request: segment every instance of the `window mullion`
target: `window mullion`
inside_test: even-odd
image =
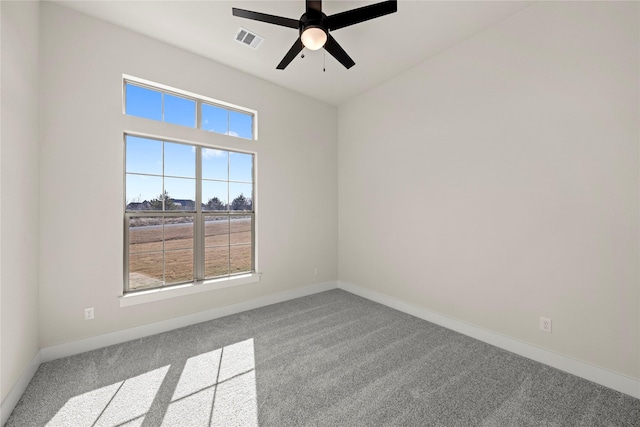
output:
[[[166,192],[165,183],[165,141],[162,141],[162,196],[161,194],[162,202],[162,286],[166,285],[166,274],[165,267],[166,260],[165,243],[165,218],[164,214],[166,211],[166,200],[165,196]],[[164,110],[163,115],[164,117]],[[164,106],[164,100],[163,103]]]
[[[227,249],[228,253],[227,274],[230,275],[231,273],[231,204],[230,183],[231,161],[230,162],[231,155],[230,151],[227,157],[227,198],[228,202],[227,211],[227,224],[228,228],[227,230],[228,234]]]
[[[202,148],[196,146],[196,192],[195,196],[196,206],[196,213],[194,219],[194,276],[195,280],[204,280],[204,259],[205,227],[204,216],[202,212]]]
[[[204,217],[202,213],[202,148],[196,146],[196,192],[195,198],[196,202],[196,213],[194,219],[194,277],[195,281],[204,280],[204,242],[205,226]],[[196,129],[201,129],[202,115],[202,101],[199,99],[195,99],[196,103]]]

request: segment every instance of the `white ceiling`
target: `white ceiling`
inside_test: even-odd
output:
[[[322,49],[314,52],[305,49],[305,59],[298,57],[284,70],[276,70],[276,66],[298,37],[297,30],[231,16],[231,8],[235,7],[297,19],[304,13],[305,0],[274,1],[270,0],[252,1],[120,1],[86,0],[78,1],[58,0],[56,2],[84,13],[162,41],[331,104],[339,105],[356,95],[391,78],[449,47],[503,20],[529,6],[532,2],[514,1],[399,1],[398,12],[332,32],[334,37],[357,64],[348,71]],[[234,36],[241,25],[266,39],[257,51],[235,41]],[[324,0],[323,12],[328,15],[374,3],[377,1],[348,1]],[[326,72],[323,72],[323,60],[326,60]]]

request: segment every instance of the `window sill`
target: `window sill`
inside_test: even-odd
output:
[[[164,288],[130,293],[119,297],[120,307],[125,307],[182,296],[247,284],[260,281],[260,273],[251,273],[247,274],[204,281],[195,282]]]

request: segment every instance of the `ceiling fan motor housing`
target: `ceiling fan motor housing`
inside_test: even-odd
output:
[[[302,15],[299,21],[299,31],[300,39],[305,47],[311,50],[317,50],[325,46],[328,38],[328,31],[326,23],[327,16],[319,10],[309,9],[306,13]]]
[[[313,10],[309,10],[309,11],[303,14],[300,19],[300,32],[303,32],[307,28],[313,27],[317,27],[321,28],[326,31],[326,22],[327,16],[322,12],[317,11]]]
[[[299,23],[299,34],[301,35],[306,29],[313,28],[318,28],[328,34],[326,23],[326,19],[327,17],[324,13],[313,10],[309,10],[309,11],[301,16]]]

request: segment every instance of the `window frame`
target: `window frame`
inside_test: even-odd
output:
[[[183,127],[193,129],[197,129],[221,135],[226,135],[235,138],[252,141],[258,141],[257,123],[258,121],[258,112],[254,110],[223,101],[189,92],[128,75],[123,74],[122,87],[122,111],[126,116],[126,97],[127,93],[126,86],[129,84],[162,93],[162,121],[155,120],[132,115],[129,116]],[[195,118],[196,123],[193,127],[170,123],[164,120],[164,94],[188,99],[194,101],[196,105]],[[202,128],[202,103],[227,110],[227,133],[223,133],[206,130]],[[252,120],[251,138],[247,138],[231,135],[229,134],[230,116],[231,111],[237,112],[251,116]]]
[[[246,147],[232,147],[234,141],[224,138],[231,136],[246,144],[257,140],[257,111],[128,75],[122,74],[122,114],[135,119],[122,130],[123,164],[123,277],[123,282],[120,288],[120,306],[123,307],[216,289],[245,284],[259,281],[261,274],[257,272],[257,152]],[[163,141],[163,160],[165,147],[164,142],[195,147],[195,209],[189,210],[183,206],[178,210],[127,210],[127,136]],[[162,254],[163,264],[162,282],[159,286],[131,289],[130,276],[130,219],[138,217],[154,217],[163,218],[181,216],[193,217],[193,280],[167,284],[165,274],[166,253],[171,251],[165,250],[164,221],[163,225],[162,248],[158,253]],[[203,210],[202,190],[203,182],[209,180],[203,178],[203,149],[211,149],[251,156],[251,182],[231,179],[231,172],[228,168],[226,180],[214,180],[228,184],[236,183],[251,184],[251,210],[231,210],[231,200],[227,200],[227,210]],[[227,243],[210,247],[226,247],[228,254],[227,274],[213,277],[206,277],[206,219],[210,216],[225,217],[229,225]],[[236,111],[251,116],[252,130],[252,139],[229,135],[228,127],[226,134],[203,129],[201,123],[202,104],[206,104],[227,110],[227,126],[229,126],[230,111]],[[184,139],[172,123],[164,121],[164,93],[195,101],[196,105],[196,127],[177,125],[182,128],[193,129],[215,135],[214,139],[224,135],[219,143],[212,141],[212,136],[206,136]],[[126,103],[127,83],[163,93],[162,110],[162,120],[148,119],[144,117],[126,114]],[[251,226],[250,242],[231,244],[231,220],[235,217],[249,217]],[[232,272],[232,251],[235,246],[250,246],[250,271]],[[143,130],[148,127],[140,121],[140,126],[134,125],[139,120],[149,120],[164,124],[153,135]],[[162,193],[165,191],[164,159],[162,175],[163,180]],[[131,175],[150,175],[143,172],[131,172]],[[231,198],[232,194],[228,193],[227,199]]]
[[[213,147],[200,143],[180,141],[170,138],[152,136],[126,131],[123,135],[123,143],[124,163],[123,172],[124,192],[123,196],[124,216],[124,248],[123,291],[125,295],[154,290],[165,289],[190,283],[197,284],[256,273],[255,241],[256,221],[256,169],[255,165],[256,159],[256,153],[219,147]],[[137,137],[171,143],[176,143],[188,146],[195,147],[195,210],[127,210],[126,187],[127,168],[126,164],[126,142],[127,136]],[[156,217],[161,218],[193,216],[193,279],[174,283],[166,284],[164,272],[165,268],[164,257],[165,251],[164,246],[161,252],[163,256],[163,284],[150,288],[130,289],[130,269],[129,250],[130,228],[129,223],[131,218],[142,217]],[[202,210],[202,149],[217,149],[231,153],[238,153],[252,156],[251,184],[252,190],[250,211],[235,211],[230,209],[231,200],[227,200],[228,210]],[[206,277],[205,255],[207,246],[205,246],[206,230],[205,216],[226,216],[230,222],[233,217],[251,217],[251,270],[231,274],[231,248],[237,246],[245,246],[249,244],[232,244],[230,237],[227,246],[229,251],[228,268],[228,274],[212,277]],[[227,183],[238,182],[230,179],[228,169]],[[162,193],[166,190],[163,184]]]

